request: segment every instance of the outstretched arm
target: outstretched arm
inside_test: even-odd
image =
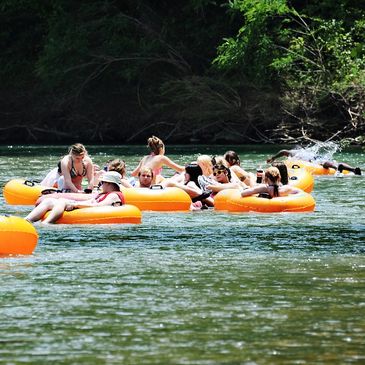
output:
[[[180,173],[185,171],[185,167],[175,163],[171,159],[166,156],[163,156],[161,160],[162,164],[167,166],[172,169]]]
[[[276,159],[283,156],[288,157],[292,157],[293,155],[293,153],[289,150],[280,150],[280,151],[268,159],[267,160],[266,162],[269,163],[273,162]]]
[[[195,183],[191,182],[185,185],[185,184],[177,182],[172,179],[167,179],[166,183],[165,181],[165,186],[168,187],[176,187],[181,189],[188,193],[191,198],[197,197],[198,196],[202,194],[202,191]]]
[[[86,157],[84,162],[86,166],[86,175],[88,182],[88,189],[89,189],[93,190],[94,186],[94,166],[91,159],[88,157]]]
[[[267,192],[267,189],[265,185],[263,184],[256,186],[252,188],[245,189],[241,191],[241,197],[244,197]]]
[[[131,173],[132,176],[137,176],[140,171],[145,159],[145,158],[146,157],[142,158],[137,166]]]
[[[237,189],[241,188],[241,185],[238,183],[227,183],[221,184],[223,183],[219,183],[215,184],[211,184],[206,186],[206,189],[210,190],[215,193],[226,189]]]

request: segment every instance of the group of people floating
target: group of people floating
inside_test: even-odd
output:
[[[192,210],[202,209],[214,206],[214,196],[223,189],[239,189],[242,197],[258,194],[264,197],[270,198],[299,193],[300,189],[288,185],[288,173],[286,165],[282,162],[274,162],[276,158],[283,156],[295,156],[295,150],[282,150],[266,160],[272,165],[264,171],[258,171],[257,175],[246,171],[241,167],[239,157],[235,151],[228,151],[222,156],[216,156],[200,155],[195,161],[184,166],[176,163],[165,155],[165,146],[162,140],[155,135],[147,139],[150,153],[142,158],[137,167],[131,172],[132,178],[127,179],[126,166],[124,161],[120,159],[109,160],[103,169],[93,163],[84,145],[78,143],[71,146],[68,154],[61,159],[57,167],[48,174],[41,184],[45,186],[44,194],[56,191],[75,193],[95,193],[90,199],[81,201],[52,198],[52,194],[38,204],[26,218],[30,223],[40,220],[46,212],[50,211],[42,223],[54,223],[66,211],[84,207],[88,207],[124,204],[122,188],[150,188],[157,184],[163,187],[177,187],[188,193],[192,200]],[[334,167],[341,171],[345,169],[360,175],[362,170],[345,164],[336,164],[328,161],[323,164],[324,168]],[[175,175],[169,178],[162,177],[162,167],[167,167],[175,171]],[[85,189],[82,184],[84,179],[88,181]]]

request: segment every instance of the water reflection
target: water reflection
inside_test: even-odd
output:
[[[314,214],[232,214],[210,211],[183,213],[160,213],[144,212],[142,225],[60,226],[36,226],[40,237],[36,251],[32,256],[0,258],[0,275],[1,281],[0,362],[38,364],[53,361],[61,363],[154,364],[351,364],[364,362],[365,298],[365,274],[364,255],[365,227],[363,193],[364,177],[343,178],[321,177],[316,179],[314,194],[317,204]],[[26,176],[38,178],[59,159],[67,147],[24,147],[11,149],[0,148],[0,177],[2,186],[11,178]],[[98,147],[88,148],[99,164],[112,157],[125,157],[128,166],[133,166],[145,152],[144,145],[135,148],[107,147],[97,154]],[[197,153],[219,153],[228,147],[177,147],[168,154],[179,163],[193,160]],[[235,146],[245,164],[252,170],[272,152],[262,150]],[[23,216],[32,208],[8,206],[0,198],[0,212]],[[365,156],[356,153],[347,155],[343,159],[357,165]]]

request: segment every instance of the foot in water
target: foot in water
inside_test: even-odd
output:
[[[361,174],[361,169],[358,167],[354,168],[350,168],[350,166],[344,166],[344,165],[340,163],[337,168],[340,173],[342,173],[344,170],[353,171],[355,175],[361,175],[362,173]]]
[[[359,167],[356,167],[354,171],[354,174],[357,175],[362,175],[361,170]]]

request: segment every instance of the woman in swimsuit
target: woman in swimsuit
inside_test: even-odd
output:
[[[160,183],[163,179],[161,174],[163,166],[166,166],[176,171],[181,173],[185,171],[185,167],[177,164],[165,155],[165,146],[161,139],[155,136],[153,136],[148,139],[148,146],[151,151],[150,155],[144,156],[136,168],[131,174],[133,176],[138,176],[138,174],[143,167],[148,167],[152,169],[154,177],[152,184]]]
[[[84,201],[76,201],[62,198],[58,199],[52,198],[48,198],[44,200],[30,212],[25,219],[32,223],[41,219],[47,211],[50,211],[49,215],[44,219],[43,223],[54,223],[60,218],[65,211],[67,211],[79,208],[101,206],[116,205],[120,205],[124,204],[124,197],[120,190],[121,180],[121,175],[115,171],[109,171],[104,174],[101,180],[102,184],[102,192],[95,197]]]
[[[281,182],[280,172],[278,168],[272,166],[265,170],[264,177],[264,183],[256,186],[252,188],[246,188],[241,191],[241,196],[244,197],[253,195],[258,194],[268,194],[268,197],[271,198],[277,197],[286,196],[290,194],[295,194],[301,191],[300,189],[293,187],[289,185],[282,185]]]
[[[235,151],[227,151],[224,155],[224,157],[228,164],[230,169],[237,177],[240,181],[251,187],[255,185],[255,176],[251,173],[245,171],[240,165],[240,161],[239,157]]]
[[[59,163],[59,169],[58,171],[61,176],[63,176],[63,183],[62,190],[72,192],[85,192],[82,188],[82,181],[85,176],[88,181],[87,189],[91,192],[94,186],[94,167],[92,161],[88,155],[85,147],[82,144],[78,143],[71,146],[69,150],[69,154],[63,157]]]
[[[227,189],[240,189],[243,185],[243,183],[235,181],[232,181],[232,178],[230,169],[226,166],[222,164],[219,163],[213,166],[213,173],[214,183],[212,184],[208,184],[206,187],[207,190],[212,191],[212,195],[214,196],[220,191]]]

